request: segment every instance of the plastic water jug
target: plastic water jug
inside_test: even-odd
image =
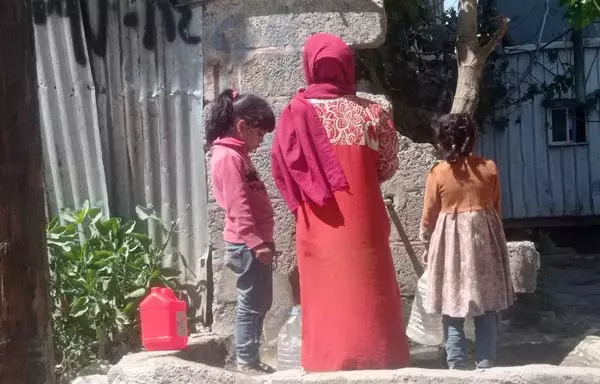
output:
[[[287,321],[283,326],[278,335],[277,364],[277,370],[301,369],[301,351],[302,337],[301,314],[300,306],[296,306],[291,309],[290,315]]]
[[[171,289],[166,288],[152,287],[149,295],[140,304],[141,333],[143,346],[148,351],[175,350],[181,350],[186,348],[188,340],[187,317],[187,303],[177,298]]]

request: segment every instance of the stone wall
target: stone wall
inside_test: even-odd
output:
[[[304,83],[300,54],[305,38],[316,32],[329,32],[339,35],[355,48],[376,47],[384,41],[386,21],[382,0],[216,0],[206,4],[204,17],[205,55],[205,97],[208,104],[223,88],[232,87],[242,92],[252,92],[268,99],[277,115],[290,98]],[[253,159],[271,195],[276,212],[276,245],[282,253],[275,276],[275,295],[274,306],[266,325],[267,338],[274,338],[294,301],[292,287],[288,281],[295,269],[294,240],[295,231],[293,219],[273,184],[269,164],[270,139],[262,146]],[[395,195],[395,206],[417,253],[421,252],[417,239],[418,224],[421,212],[424,174],[434,160],[432,147],[428,145],[416,145],[402,137],[401,165],[398,174],[383,187],[384,193]],[[236,298],[235,277],[229,270],[223,268],[222,214],[211,195],[209,204],[210,238],[213,248],[213,269],[215,285],[213,308],[213,328],[217,333],[232,333]],[[393,228],[391,242],[398,273],[399,283],[404,295],[413,295],[416,279],[403,245]],[[374,99],[383,103],[386,99],[378,96]]]

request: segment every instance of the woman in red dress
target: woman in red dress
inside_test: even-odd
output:
[[[339,37],[327,34],[317,34],[308,38],[303,50],[304,72],[309,87],[299,91],[283,111],[274,138],[272,153],[272,166],[275,182],[289,208],[296,216],[296,247],[302,305],[302,366],[307,371],[323,371],[403,368],[409,364],[409,353],[402,313],[402,306],[389,244],[390,225],[380,190],[380,183],[390,178],[397,169],[398,138],[391,117],[376,103],[357,97],[355,89],[355,64],[353,52]]]

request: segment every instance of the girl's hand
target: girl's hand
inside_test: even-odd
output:
[[[260,262],[266,265],[268,265],[272,264],[274,256],[274,253],[273,248],[266,244],[261,244],[261,245],[257,247],[253,250],[256,257]]]

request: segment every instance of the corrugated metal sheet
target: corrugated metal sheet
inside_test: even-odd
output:
[[[600,117],[597,105],[587,116],[587,144],[560,146],[549,146],[551,125],[547,117],[547,110],[542,104],[544,97],[539,94],[533,101],[516,106],[503,113],[508,120],[508,127],[503,130],[488,128],[480,138],[480,150],[484,156],[494,159],[497,163],[501,174],[503,207],[503,214],[506,219],[547,218],[600,215]],[[535,64],[530,66],[535,53],[528,50],[523,52],[510,54],[508,58],[507,80],[509,84],[518,84],[523,74],[528,74],[513,97],[523,96],[531,84],[552,83],[555,76],[564,74],[573,61],[572,52],[568,44],[558,43],[541,52]],[[590,94],[600,89],[600,66],[598,42],[590,42],[585,51],[586,92]],[[573,89],[558,98],[574,98]]]
[[[203,146],[202,112],[203,106],[203,50],[201,42],[202,7],[174,7],[171,1],[82,0],[66,2],[33,0],[38,68],[39,88],[49,209],[54,215],[63,207],[79,207],[86,199],[112,216],[134,217],[136,205],[152,204],[164,219],[173,220],[182,217],[180,232],[172,243],[187,259],[196,276],[186,274],[186,281],[196,287],[206,281],[207,228],[206,211],[206,177]],[[152,235],[160,239],[158,227],[148,228]],[[199,296],[196,304],[205,305]]]

